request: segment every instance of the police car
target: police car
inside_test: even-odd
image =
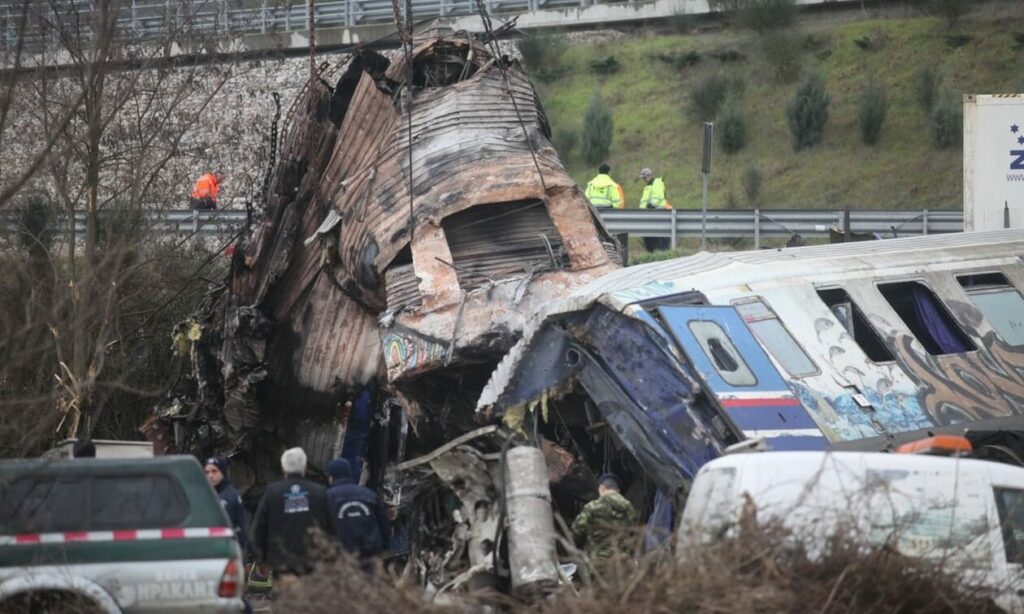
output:
[[[122,459],[17,460],[0,462],[0,611],[42,611],[76,609],[105,612],[236,612],[242,610],[243,563],[228,519],[196,460],[188,456],[167,456],[154,458]]]

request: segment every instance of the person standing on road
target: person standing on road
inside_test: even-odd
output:
[[[228,461],[222,457],[211,457],[205,461],[204,470],[208,481],[217,493],[232,525],[236,537],[242,550],[243,555],[247,560],[251,554],[251,546],[248,533],[248,522],[246,512],[240,495],[228,476]]]
[[[576,542],[583,547],[590,558],[599,566],[613,557],[617,548],[617,541],[625,536],[621,534],[636,523],[637,515],[634,507],[631,502],[621,495],[619,479],[613,474],[607,473],[598,478],[598,498],[588,503],[573,521],[571,529]]]
[[[374,491],[355,482],[349,461],[343,458],[331,460],[327,468],[331,479],[331,486],[326,490],[333,532],[338,541],[345,550],[357,556],[366,565],[374,557],[390,548],[390,525],[385,507],[378,495]]]
[[[610,167],[606,163],[599,166],[599,173],[588,183],[585,194],[594,207],[605,209],[609,208],[622,209],[625,205],[624,193],[622,187],[610,177]]]
[[[642,209],[673,209],[667,198],[665,185],[662,178],[654,176],[650,168],[643,168],[640,173],[640,179],[646,183],[638,206]],[[643,242],[648,252],[670,249],[670,239],[658,237],[644,237]]]
[[[284,479],[268,485],[260,502],[253,522],[252,535],[253,554],[257,563],[276,573],[304,574],[312,570],[313,565],[310,556],[311,532],[328,530],[330,526],[325,491],[323,487],[305,478],[307,459],[304,449],[297,447],[286,450],[281,457],[281,465],[285,475]]]

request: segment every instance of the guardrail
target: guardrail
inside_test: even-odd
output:
[[[754,209],[750,210],[709,210],[707,217],[707,238],[744,238],[753,240],[755,248],[760,248],[762,238],[787,238],[798,234],[805,238],[828,238],[832,229],[843,230],[845,210]],[[963,231],[963,215],[960,210],[849,210],[851,233],[877,234],[884,237],[959,232]],[[701,237],[702,215],[700,210],[681,209],[667,210],[602,210],[601,214],[610,232],[646,237],[669,238],[673,249],[679,237]]]
[[[754,209],[750,210],[708,210],[706,235],[710,238],[743,238],[753,240],[756,249],[764,238],[788,238],[796,234],[806,238],[828,238],[831,229],[842,232],[845,210]],[[875,234],[885,237],[961,232],[963,228],[963,215],[961,211],[923,209],[919,210],[849,210],[851,232]],[[600,214],[609,231],[614,234],[622,233],[642,237],[669,238],[673,249],[680,238],[701,236],[702,211],[689,209],[659,210],[626,209],[622,210],[599,210]],[[242,210],[200,211],[171,210],[146,212],[145,216],[156,232],[175,235],[223,236],[237,231],[246,223],[247,213]],[[0,216],[0,229],[9,233],[18,231],[18,220],[10,211]],[[84,232],[85,220],[83,212],[76,215],[76,233]],[[60,228],[64,228],[64,222],[58,222]]]
[[[308,3],[286,4],[271,0],[258,0],[240,3],[236,0],[211,0],[188,3],[171,0],[132,0],[123,4],[117,20],[117,31],[130,40],[149,40],[162,37],[171,28],[206,34],[229,35],[305,32],[309,17]],[[317,28],[347,27],[394,22],[394,11],[390,0],[318,0],[314,5],[313,14]],[[412,0],[412,12],[416,21],[444,17],[477,14],[476,0]],[[485,7],[493,14],[521,13],[545,9],[591,6],[594,0],[484,0]],[[14,49],[21,15],[25,2],[0,2],[0,33],[3,46]],[[47,13],[59,10],[65,18],[75,16],[87,34],[91,18],[90,3],[72,0],[63,4],[45,4]],[[30,18],[24,37],[25,44],[38,46],[45,43],[52,26],[40,26],[36,19]]]

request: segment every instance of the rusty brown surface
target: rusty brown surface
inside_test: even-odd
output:
[[[465,378],[489,370],[517,339],[527,318],[538,308],[618,265],[618,249],[549,144],[550,130],[533,87],[515,60],[493,58],[485,46],[469,39],[419,40],[413,53],[413,87],[405,88],[408,69],[400,55],[393,60],[371,50],[358,50],[335,72],[310,81],[293,108],[267,190],[264,214],[233,263],[227,290],[204,307],[204,333],[192,368],[197,391],[187,420],[211,426],[192,448],[235,449],[249,437],[270,434],[276,442],[315,441],[325,449],[346,430],[337,410],[367,385],[382,387],[391,398],[427,417],[434,411],[456,412],[461,418],[445,423],[445,434],[472,422],[475,397],[484,382]],[[403,382],[415,384],[401,391],[390,386]]]

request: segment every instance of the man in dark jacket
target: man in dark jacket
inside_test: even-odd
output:
[[[309,572],[314,567],[308,553],[313,531],[327,531],[330,526],[327,514],[327,505],[324,488],[304,478],[306,467],[306,453],[300,448],[292,448],[285,451],[281,458],[281,464],[286,478],[268,485],[257,509],[253,524],[253,552],[256,562],[278,573],[287,572],[301,574]]]
[[[328,463],[328,472],[331,478],[331,485],[327,491],[327,495],[333,532],[340,544],[348,551],[365,561],[390,548],[390,526],[385,507],[376,493],[371,489],[358,485],[353,478],[350,463],[345,458],[338,458]]]
[[[204,469],[209,483],[213,486],[218,495],[231,523],[245,558],[249,558],[251,551],[248,529],[247,515],[241,497],[228,476],[228,463],[226,459],[221,457],[210,457],[205,463]]]

